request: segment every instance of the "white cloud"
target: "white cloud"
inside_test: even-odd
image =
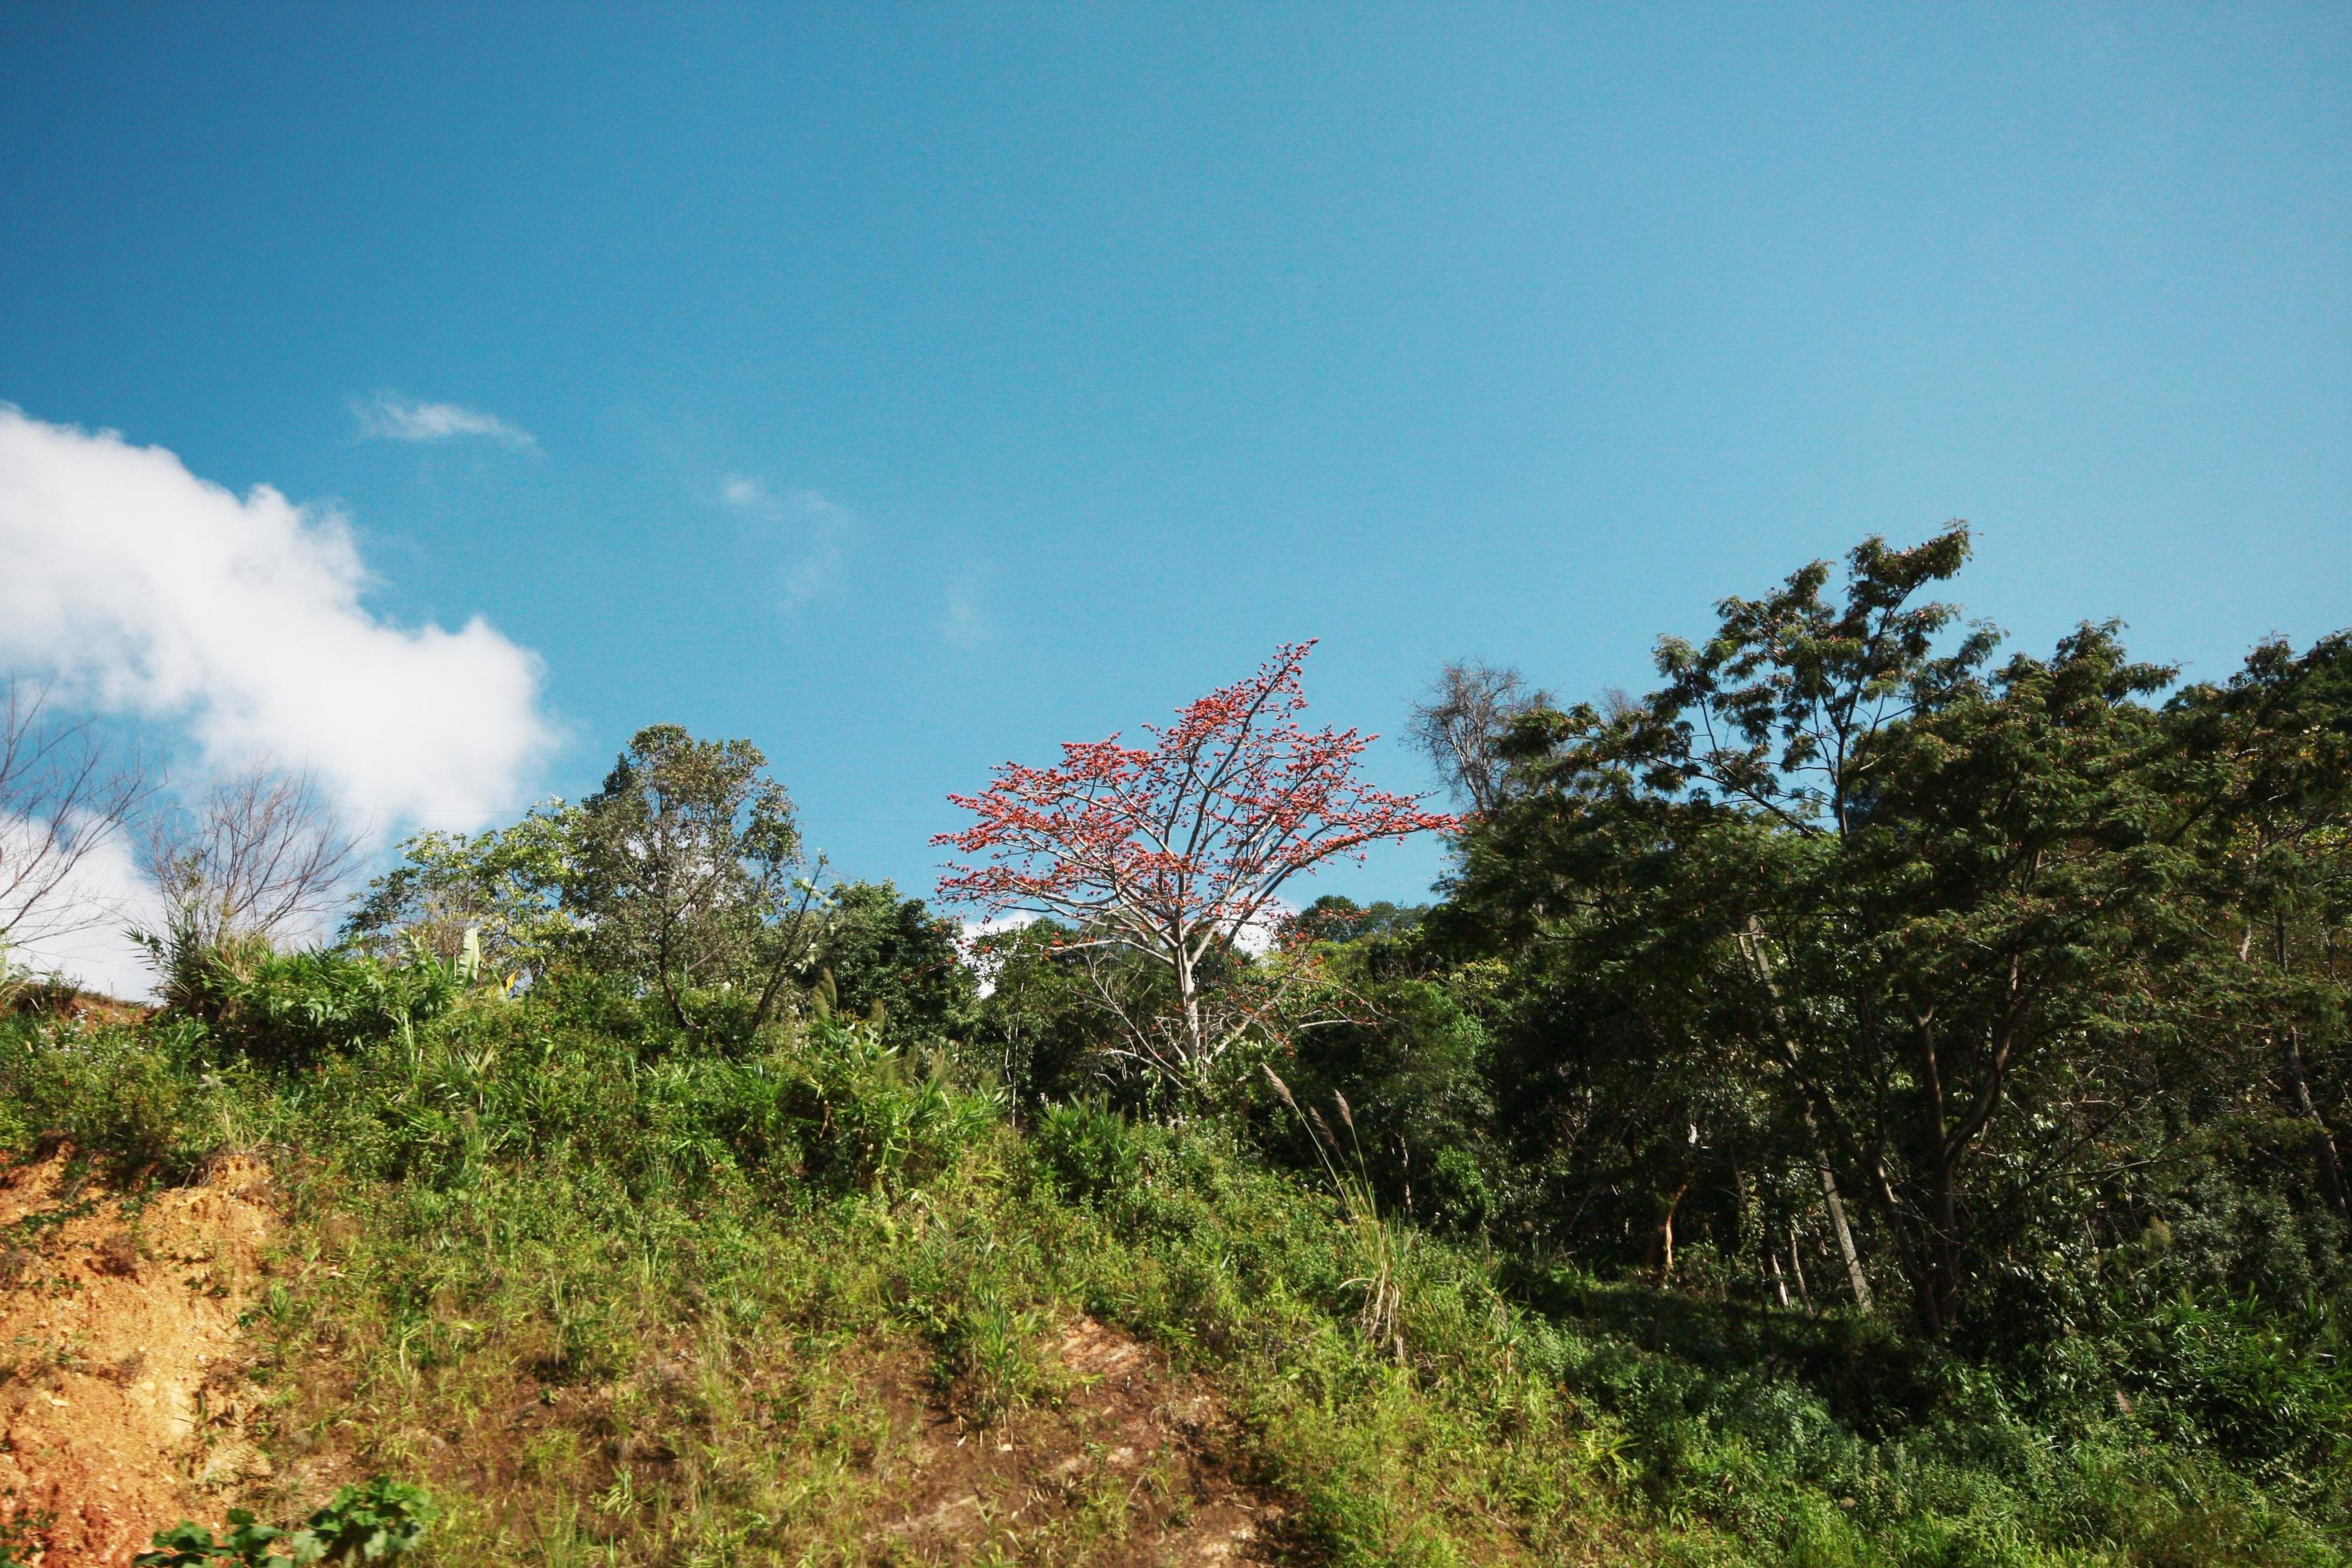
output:
[[[519,450],[536,451],[537,444],[531,434],[499,416],[453,404],[408,400],[390,392],[380,392],[372,399],[354,399],[352,406],[362,437],[409,442],[436,441],[460,437],[488,438]]]
[[[724,504],[742,514],[773,519],[777,514],[777,504],[762,480],[756,476],[730,475],[721,482],[719,495]]]
[[[1277,898],[1270,900],[1234,931],[1233,940],[1235,947],[1252,957],[1262,957],[1275,949],[1278,942],[1282,925],[1296,912]]]
[[[845,564],[847,544],[857,530],[854,513],[814,489],[772,490],[760,475],[735,474],[725,477],[717,490],[719,502],[740,518],[773,537],[786,553],[778,572],[782,607],[789,615],[824,593],[837,580]]]
[[[157,978],[148,952],[130,938],[131,930],[159,930],[163,910],[160,893],[140,874],[129,838],[119,833],[91,847],[44,905],[46,914],[36,931],[19,931],[16,947],[6,956],[14,966],[37,973],[62,973],[85,989],[124,1000],[145,999],[154,989]],[[0,844],[22,843],[28,831],[21,822],[0,818]]]
[[[192,738],[211,769],[267,758],[311,772],[336,805],[380,826],[424,816],[447,827],[476,825],[520,800],[530,772],[555,738],[539,706],[539,659],[477,618],[454,632],[432,624],[410,630],[383,621],[361,602],[367,574],[347,525],[333,512],[299,506],[265,485],[241,498],[191,473],[171,451],[130,445],[118,435],[46,424],[0,404],[0,672],[55,675],[62,694],[94,710],[163,722]]]

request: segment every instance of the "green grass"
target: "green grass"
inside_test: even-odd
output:
[[[253,1316],[267,1441],[281,1489],[254,1501],[272,1519],[315,1506],[327,1463],[425,1482],[442,1508],[426,1556],[445,1564],[882,1563],[912,1389],[985,1425],[1021,1422],[1062,1396],[1043,1344],[1051,1323],[1082,1310],[1150,1342],[1223,1395],[1226,1463],[1282,1514],[1273,1542],[1291,1561],[1334,1563],[2297,1564],[2344,1562],[2342,1481],[2303,1488],[2236,1467],[2155,1394],[2131,1412],[2091,1399],[2063,1408],[1853,1319],[1769,1312],[1543,1270],[1344,1213],[1329,1196],[1260,1163],[1216,1126],[1139,1127],[1078,1107],[1016,1129],[997,1100],[835,1024],[736,1055],[685,1048],[607,993],[554,988],[516,1003],[476,994],[280,1053],[184,1019],[127,1028],[15,1019],[0,1025],[0,1143],[19,1154],[63,1139],[134,1180],[184,1181],[221,1149],[263,1152],[276,1169],[289,1220],[272,1280]],[[1118,1552],[1127,1505],[1108,1495],[1000,1548],[1009,1561],[1077,1562]],[[1395,1283],[1404,1356],[1361,1331],[1367,1279]]]

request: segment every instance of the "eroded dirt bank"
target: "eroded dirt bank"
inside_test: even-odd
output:
[[[216,1161],[202,1184],[126,1196],[63,1152],[38,1163],[0,1171],[0,1514],[24,1552],[40,1550],[42,1568],[127,1564],[157,1529],[186,1517],[218,1518],[223,1496],[261,1474],[268,1462],[245,1437],[239,1316],[250,1304],[272,1223],[264,1167],[247,1159]]]

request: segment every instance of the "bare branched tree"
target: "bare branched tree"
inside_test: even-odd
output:
[[[1305,953],[1276,951],[1252,962],[1220,952],[1218,968],[1231,968],[1202,992],[1199,1022],[1219,1047],[1225,1086],[1270,1055],[1286,1055],[1307,1031],[1369,1020],[1368,1005],[1351,986]],[[1201,1078],[1184,1020],[1166,1005],[1167,978],[1119,944],[1079,939],[1058,943],[1053,952],[1084,979],[1086,993],[1103,1018],[1117,1026],[1094,1046],[1097,1071],[1113,1083],[1139,1076],[1170,1085]]]
[[[12,679],[0,683],[0,950],[90,928],[120,914],[74,885],[77,871],[89,857],[123,831],[151,793],[138,762],[106,745],[87,721],[66,718],[54,710],[47,684]]]
[[[144,867],[163,894],[173,940],[206,948],[237,937],[271,938],[330,910],[357,866],[357,838],[341,827],[313,779],[308,773],[288,773],[261,763],[222,780],[199,803],[157,819],[148,837]]]
[[[1435,765],[1456,804],[1473,815],[1488,812],[1499,798],[1505,769],[1496,745],[1505,728],[1520,714],[1549,704],[1549,693],[1528,687],[1517,669],[1464,659],[1448,663],[1413,711],[1409,729],[1410,739]]]

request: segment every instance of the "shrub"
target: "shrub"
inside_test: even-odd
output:
[[[172,954],[168,992],[174,1010],[205,1020],[223,1043],[261,1059],[297,1065],[373,1040],[404,1038],[451,1006],[464,989],[455,970],[429,960],[389,966],[355,952],[324,950],[283,954],[254,942]]]
[[[1134,1131],[1126,1120],[1099,1100],[1088,1100],[1046,1106],[1037,1119],[1034,1134],[1036,1151],[1063,1194],[1074,1201],[1087,1202],[1127,1187],[1139,1173],[1139,1156]]]
[[[217,1539],[210,1530],[188,1521],[153,1535],[153,1550],[136,1556],[133,1568],[207,1568],[219,1563],[241,1564],[246,1568],[273,1568],[277,1564],[377,1563],[415,1552],[436,1510],[425,1490],[380,1476],[360,1486],[347,1486],[299,1527],[290,1531],[258,1524],[251,1511],[233,1509],[228,1515],[230,1533]]]
[[[799,1067],[799,1084],[810,1100],[804,1142],[808,1174],[838,1188],[901,1186],[920,1182],[944,1168],[960,1150],[979,1139],[1001,1118],[1002,1101],[992,1091],[961,1091],[950,1086],[943,1064],[911,1065],[902,1052],[884,1044],[877,1026],[820,1018],[810,1030]]]

